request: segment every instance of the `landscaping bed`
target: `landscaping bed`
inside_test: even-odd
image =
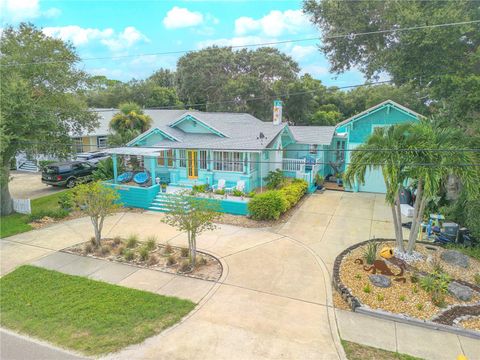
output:
[[[102,239],[102,246],[99,247],[95,246],[94,238],[88,242],[82,243],[63,249],[64,252],[106,260],[119,262],[131,265],[169,273],[178,274],[212,281],[216,281],[221,277],[222,271],[222,266],[219,260],[211,255],[197,250],[196,263],[195,267],[192,271],[188,255],[188,249],[169,245],[157,244],[155,238],[151,237],[144,242],[139,242],[137,235],[132,235],[125,239],[118,237],[110,239]]]
[[[480,261],[471,257],[464,257],[459,253],[433,245],[418,242],[415,248],[417,259],[406,262],[396,257],[384,259],[378,255],[386,248],[392,248],[396,245],[394,241],[383,241],[379,240],[375,252],[376,256],[368,258],[367,253],[373,243],[366,242],[352,246],[337,257],[334,268],[334,283],[336,288],[342,296],[337,298],[348,302],[348,306],[354,309],[358,306],[400,315],[409,318],[431,321],[448,325],[454,325],[455,320],[465,316],[480,316],[480,288],[477,283],[480,272]],[[473,320],[468,323],[469,328],[479,331],[478,322]],[[387,268],[383,268],[382,264],[386,264]]]
[[[1,326],[89,355],[100,355],[117,351],[126,346],[139,343],[178,322],[194,308],[195,304],[190,301],[104,283],[77,276],[73,276],[32,266],[22,266],[0,279],[0,322]]]

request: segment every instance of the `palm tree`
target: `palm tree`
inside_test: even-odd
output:
[[[480,176],[479,170],[475,165],[475,156],[473,152],[461,150],[465,135],[457,129],[440,127],[431,121],[423,121],[412,126],[410,136],[410,151],[405,154],[411,164],[403,169],[406,176],[416,181],[417,188],[412,225],[407,248],[408,254],[412,253],[424,214],[426,205],[438,195],[444,186],[449,176],[453,175],[460,180],[469,198],[474,199],[478,197],[480,190],[478,183]]]
[[[406,180],[403,169],[403,165],[405,160],[405,154],[399,150],[408,147],[406,134],[408,134],[412,125],[410,124],[401,124],[388,127],[389,128],[380,127],[376,128],[373,134],[368,138],[367,142],[357,147],[353,152],[344,179],[351,187],[356,183],[364,183],[367,170],[381,169],[386,186],[386,201],[391,207],[396,239],[396,247],[404,253],[403,235],[399,197],[402,187]]]
[[[140,107],[136,104],[132,102],[128,102],[119,105],[120,112],[114,115],[109,124],[111,129],[122,138],[127,138],[127,142],[132,139],[137,135],[149,129],[152,123],[150,116],[144,114]]]

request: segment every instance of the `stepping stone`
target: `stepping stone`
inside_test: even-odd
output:
[[[448,291],[454,296],[458,299],[463,301],[467,301],[471,300],[473,292],[473,290],[469,287],[463,285],[456,282],[451,282],[448,286]]]
[[[469,264],[469,257],[457,251],[453,250],[446,250],[440,255],[441,259],[448,263],[465,268],[468,268]]]
[[[389,277],[383,275],[379,275],[375,274],[373,275],[369,275],[369,279],[372,284],[377,287],[386,288],[390,287],[391,285],[391,281]]]

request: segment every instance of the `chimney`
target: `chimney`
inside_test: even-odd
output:
[[[274,100],[273,115],[273,124],[276,125],[281,125],[282,121],[282,101],[280,100]]]

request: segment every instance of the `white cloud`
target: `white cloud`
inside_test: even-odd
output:
[[[170,10],[168,12],[163,21],[164,26],[168,29],[172,29],[190,27],[199,25],[204,22],[204,16],[199,12],[193,12],[185,8],[175,6]]]
[[[316,53],[318,50],[315,46],[311,45],[306,46],[294,45],[287,53],[294,59],[297,61],[304,59],[309,56]]]
[[[301,10],[287,10],[285,11],[273,10],[269,13],[260,19],[254,19],[250,17],[241,17],[235,20],[235,35],[245,35],[254,32],[260,32],[267,36],[279,36],[286,33],[289,34],[295,34],[303,32],[308,32],[312,30],[312,26],[307,18]]]
[[[225,46],[234,46],[238,47],[243,46],[250,44],[255,44],[262,43],[270,41],[276,41],[272,39],[268,39],[257,36],[244,36],[242,37],[224,38],[208,40],[197,42],[197,46],[199,49],[215,45],[220,47]]]
[[[71,41],[76,46],[80,46],[85,45],[94,40],[98,40],[112,51],[118,51],[130,47],[140,41],[149,42],[148,38],[135,28],[131,26],[127,27],[121,32],[117,33],[111,28],[102,29],[92,28],[83,28],[76,25],[68,25],[70,26],[56,27],[47,27],[43,29],[44,33],[49,36],[60,38],[65,41]]]
[[[324,66],[312,64],[311,65],[307,65],[302,68],[301,73],[303,74],[308,73],[312,75],[314,77],[319,77],[323,75],[325,75],[329,73],[329,68]]]
[[[56,17],[60,15],[61,11],[57,8],[52,8],[42,11],[40,8],[39,0],[0,0],[0,12],[2,13],[2,17],[8,22],[12,23],[26,20],[33,19],[44,16],[45,17]]]

